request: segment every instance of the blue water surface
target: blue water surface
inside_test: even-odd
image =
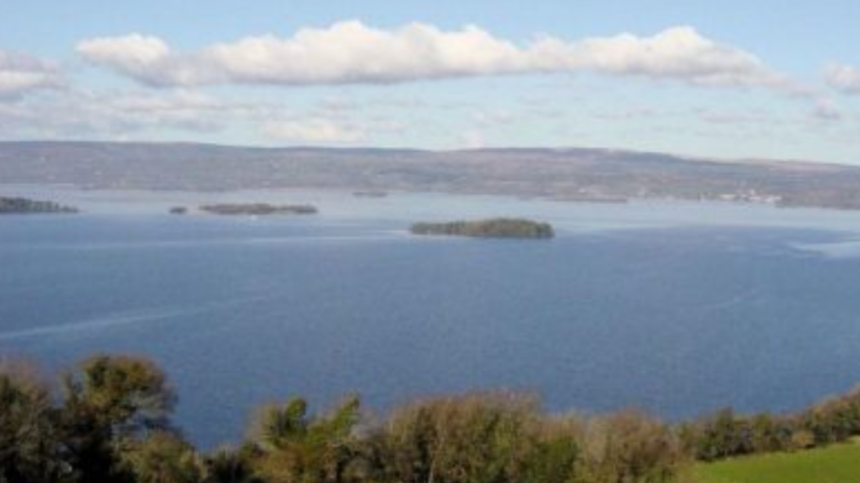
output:
[[[670,419],[689,417],[730,404],[740,410],[792,410],[860,383],[860,214],[726,205],[664,203],[589,205],[483,197],[396,194],[382,199],[355,198],[349,193],[303,192],[222,194],[86,192],[48,187],[11,187],[7,191],[75,202],[87,212],[73,216],[0,216],[0,358],[30,358],[55,371],[97,351],[149,355],[166,369],[180,397],[176,420],[192,440],[206,447],[239,440],[254,406],[300,394],[323,408],[348,393],[360,393],[367,405],[381,410],[417,396],[492,388],[510,388],[537,392],[550,410],[602,411],[636,405]],[[410,221],[498,215],[531,216],[555,223],[559,236],[551,242],[417,238],[406,233]],[[317,217],[229,218],[203,215],[169,216],[168,206],[221,200],[313,202],[322,208]]]

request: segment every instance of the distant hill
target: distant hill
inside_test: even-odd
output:
[[[260,148],[183,143],[21,142],[0,142],[0,183],[67,183],[89,188],[180,190],[225,190],[267,188],[332,188],[363,191],[426,191],[536,196],[570,200],[619,201],[634,198],[655,198],[704,199],[772,203],[784,206],[813,206],[860,210],[860,167],[798,162],[708,160],[663,154],[599,149],[488,149],[452,151],[431,151],[392,149]]]

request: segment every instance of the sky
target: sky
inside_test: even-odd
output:
[[[491,147],[596,147],[666,152],[712,158],[769,158],[860,164],[860,3],[855,0],[786,1],[620,0],[549,0],[528,2],[505,0],[363,1],[185,0],[112,1],[108,0],[0,0],[0,140],[186,141],[269,146],[364,146],[448,149]]]

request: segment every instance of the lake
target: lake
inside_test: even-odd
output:
[[[84,208],[83,215],[0,216],[0,358],[27,357],[53,371],[97,351],[142,354],[154,358],[168,373],[180,397],[176,420],[192,440],[206,447],[238,440],[254,406],[300,394],[323,409],[347,394],[359,392],[368,406],[381,410],[418,396],[493,388],[509,388],[537,392],[550,410],[605,411],[634,405],[671,419],[689,417],[727,405],[743,410],[794,410],[829,394],[847,391],[860,381],[860,213],[709,203],[645,202],[625,205],[569,203],[482,196],[395,193],[385,198],[357,198],[348,193],[312,191],[213,193],[96,192],[46,186],[5,186],[0,192],[64,201]],[[412,221],[474,218],[495,215],[526,216],[554,223],[558,236],[552,241],[478,240],[412,237],[407,230]],[[316,204],[322,213],[311,217],[230,218],[200,215],[166,215],[169,206],[223,201],[260,201]]]

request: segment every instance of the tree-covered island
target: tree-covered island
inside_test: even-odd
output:
[[[469,221],[459,221],[435,223],[422,222],[413,224],[410,231],[414,235],[460,236],[482,238],[512,238],[535,239],[549,239],[554,237],[554,228],[548,223],[538,222],[526,219],[514,218],[494,218],[485,220]]]
[[[314,206],[310,205],[275,205],[264,203],[251,203],[247,204],[221,204],[203,205],[199,207],[200,211],[220,215],[243,215],[247,216],[282,215],[309,215],[318,213],[318,209]]]
[[[363,198],[384,198],[388,196],[388,194],[386,191],[378,190],[364,190],[360,191],[356,191],[352,193],[354,197]]]
[[[50,201],[43,201],[17,197],[6,197],[0,196],[0,215],[5,214],[44,214],[57,213],[64,214],[77,213],[78,209]]]

